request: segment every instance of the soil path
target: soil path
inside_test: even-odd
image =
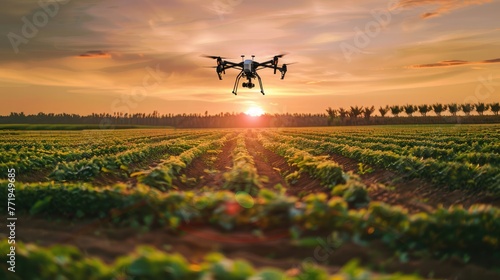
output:
[[[205,186],[213,190],[222,189],[224,182],[223,173],[231,169],[232,165],[232,152],[236,146],[236,139],[234,136],[229,138],[229,139],[221,149],[220,153],[214,155],[206,153],[200,157],[196,158],[185,170],[183,174],[186,178],[196,178],[196,183],[182,182],[179,177],[174,180],[173,184],[179,188],[179,190],[198,190]]]
[[[247,133],[245,141],[248,152],[253,158],[259,175],[262,175],[268,177],[268,182],[264,184],[268,188],[273,188],[277,183],[287,188],[286,194],[300,197],[311,193],[320,192],[329,192],[328,188],[321,186],[320,182],[306,173],[302,173],[296,183],[292,184],[288,184],[284,178],[288,174],[292,173],[298,170],[295,166],[291,166],[286,162],[285,158],[269,150],[264,148],[262,144],[257,140],[257,134],[250,130]]]

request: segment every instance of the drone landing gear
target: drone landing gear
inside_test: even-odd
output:
[[[237,95],[237,91],[239,83],[240,80],[243,75],[243,72],[240,72],[236,78],[232,93],[235,95]]]
[[[243,70],[242,72],[239,73],[235,80],[235,84],[234,84],[232,93],[235,95],[237,95],[238,86],[241,78],[244,74]],[[258,79],[260,88],[260,93],[261,91],[262,95],[265,95],[261,78],[256,72],[255,74]],[[255,85],[249,79],[249,82],[247,83],[243,83],[243,87],[253,88]]]
[[[265,95],[263,88],[261,77],[256,73],[255,73],[258,79],[262,95]]]

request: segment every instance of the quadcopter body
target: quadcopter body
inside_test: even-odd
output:
[[[270,68],[274,70],[275,75],[279,69],[281,76],[283,80],[287,71],[287,65],[283,64],[280,68],[278,65],[278,60],[285,55],[284,54],[280,54],[273,57],[273,59],[266,61],[261,63],[254,61],[254,55],[252,55],[252,59],[244,59],[245,55],[241,55],[243,62],[237,63],[225,60],[223,57],[217,56],[204,56],[206,57],[214,59],[217,61],[217,66],[215,66],[217,74],[220,80],[222,80],[222,74],[225,74],[225,70],[232,68],[240,70],[240,72],[237,76],[235,82],[232,93],[237,96],[237,91],[240,80],[242,78],[247,81],[242,83],[242,86],[250,89],[256,86],[252,81],[253,79],[257,79],[259,83],[261,91],[263,95],[265,94],[263,89],[262,80],[257,71],[266,68]]]

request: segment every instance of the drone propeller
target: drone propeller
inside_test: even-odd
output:
[[[281,79],[284,79],[285,75],[287,71],[287,65],[295,64],[298,62],[291,62],[293,63],[284,64],[282,65],[281,70],[281,75],[282,73]]]
[[[224,66],[226,65],[225,61],[222,60],[226,58],[225,57],[215,56],[206,55],[202,55],[203,57],[215,59],[217,60],[217,65],[218,66],[214,67],[218,69],[216,70],[220,80],[221,78],[222,80],[220,73],[226,74],[225,73],[225,71]]]
[[[227,59],[224,57],[216,56],[202,55],[203,57],[215,59],[217,60],[217,65],[226,64],[223,61],[223,59]]]
[[[282,58],[285,54],[286,56],[286,53],[282,53],[282,54],[275,55],[273,58],[273,62],[272,62],[274,66],[274,73],[275,75],[277,70],[279,58]]]
[[[206,55],[202,55],[202,57],[216,59],[226,59],[226,57],[214,56]]]

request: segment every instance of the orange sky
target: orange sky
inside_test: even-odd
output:
[[[0,114],[50,112],[61,113],[124,112],[197,113],[242,112],[253,106],[259,106],[269,113],[301,112],[323,113],[326,108],[356,105],[416,104],[442,102],[500,102],[500,29],[498,17],[500,1],[408,0],[377,1],[373,0],[345,1],[318,0],[314,1],[176,0],[121,1],[117,0],[59,1],[26,1],[6,0],[0,12],[0,28],[3,36],[0,42],[0,95],[2,99]],[[238,71],[229,69],[221,82],[213,69],[203,67],[215,65],[215,61],[200,56],[204,54],[225,56],[239,63],[241,54],[256,54],[256,61],[264,61],[281,52],[290,53],[279,62],[299,62],[289,66],[285,81],[268,69],[261,70],[266,96],[260,95],[258,87],[252,89],[240,88],[238,97],[230,94]]]

